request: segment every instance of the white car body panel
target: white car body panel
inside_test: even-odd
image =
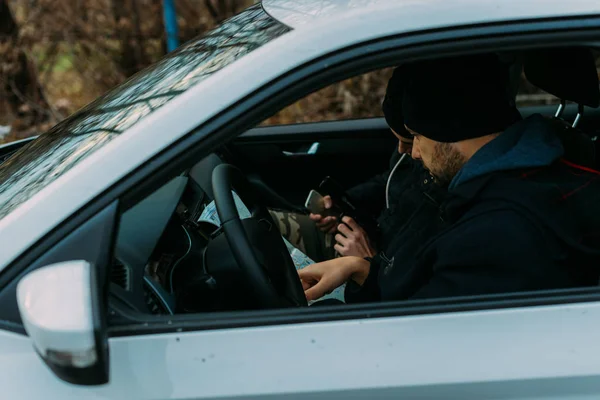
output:
[[[479,400],[485,398],[508,399],[545,399],[553,397],[568,400],[597,399],[600,392],[600,349],[598,342],[596,321],[600,319],[600,303],[541,307],[446,314],[237,329],[114,338],[110,340],[110,384],[97,387],[79,387],[66,384],[54,377],[33,351],[28,337],[0,332],[0,364],[11,363],[15,368],[5,369],[0,376],[0,385],[18,390],[20,400],[44,398],[51,392],[53,399],[158,399],[262,398],[302,398],[304,393],[312,399],[334,399],[357,398],[345,391],[364,390],[364,399],[379,395],[391,398],[454,398]],[[544,378],[566,379],[557,384],[535,380]],[[23,370],[28,371],[29,378],[22,375]]]

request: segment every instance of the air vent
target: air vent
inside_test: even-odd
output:
[[[111,272],[111,282],[121,287],[126,290],[130,290],[130,273],[129,268],[117,261],[113,265]]]

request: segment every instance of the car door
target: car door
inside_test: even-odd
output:
[[[475,310],[459,302],[405,305],[388,308],[388,315],[376,307],[339,311],[328,310],[292,320],[275,315],[261,318],[261,324],[238,322],[216,328],[216,321],[192,324],[174,322],[152,328],[124,327],[114,330],[111,342],[111,385],[131,397],[165,399],[249,398],[297,399],[393,398],[528,399],[592,399],[600,394],[600,369],[596,361],[600,355],[593,323],[600,315],[599,302]],[[500,307],[507,302],[528,301],[521,298],[504,298],[490,301],[486,306]]]

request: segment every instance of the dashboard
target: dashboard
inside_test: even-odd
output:
[[[203,255],[211,235],[218,227],[205,223],[197,223],[199,215],[212,199],[211,175],[213,168],[223,162],[220,157],[212,153],[184,173],[174,178],[121,215],[114,253],[114,260],[110,277],[110,291],[112,300],[116,307],[123,306],[138,312],[160,314],[173,314],[179,311],[176,302],[176,279],[179,271],[192,268],[202,271],[205,267],[203,263]]]

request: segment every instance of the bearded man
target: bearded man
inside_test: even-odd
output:
[[[509,69],[492,54],[488,54],[414,63],[401,66],[403,98],[400,114],[406,129],[413,137],[412,158],[420,161],[435,179],[436,184],[447,191],[442,201],[414,211],[416,215],[398,229],[386,252],[380,252],[374,258],[349,256],[311,265],[298,272],[308,300],[315,300],[346,282],[345,299],[348,303],[475,295],[576,287],[597,285],[600,265],[600,216],[590,208],[600,200],[600,173],[575,165],[563,159],[564,147],[552,121],[538,114],[523,120],[507,93]]]

